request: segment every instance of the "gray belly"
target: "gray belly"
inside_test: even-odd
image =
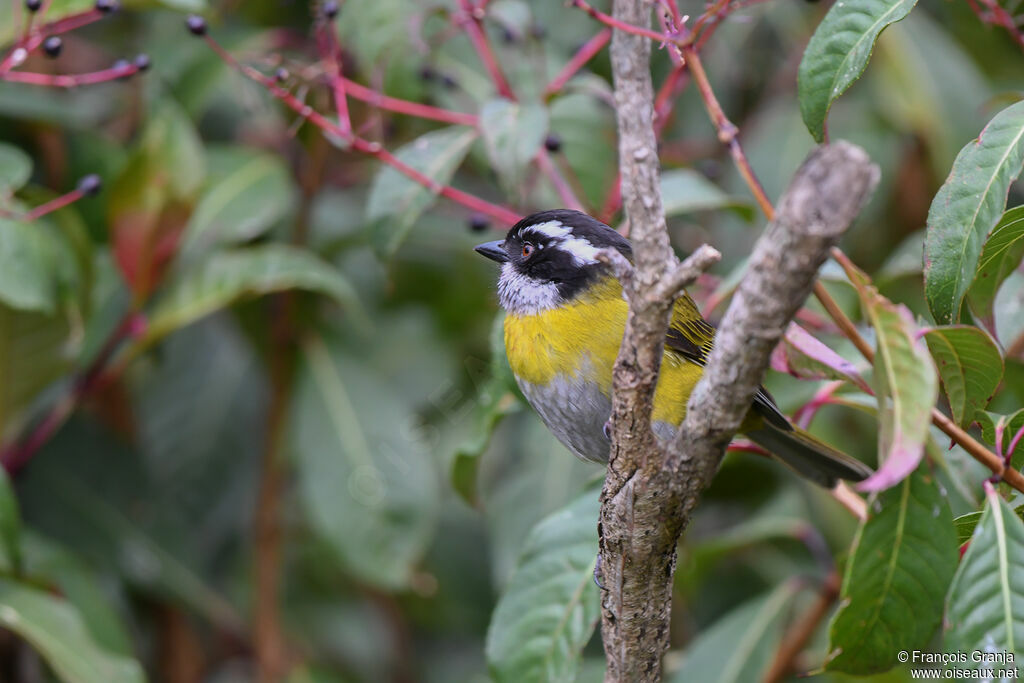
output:
[[[609,396],[604,394],[597,383],[585,380],[578,376],[560,376],[544,386],[522,381],[517,382],[524,395],[546,425],[564,446],[582,459],[602,463],[608,463],[610,443],[604,434],[604,426],[610,415],[611,403]]]

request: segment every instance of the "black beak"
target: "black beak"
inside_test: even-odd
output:
[[[503,247],[503,241],[498,240],[481,244],[473,248],[476,252],[496,262],[503,263],[509,260],[508,256]]]

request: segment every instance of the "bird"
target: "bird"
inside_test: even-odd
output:
[[[611,411],[612,373],[624,332],[628,309],[621,284],[609,266],[597,258],[601,250],[614,249],[632,262],[632,249],[628,240],[608,226],[579,210],[557,209],[530,214],[511,227],[504,239],[477,245],[474,251],[502,265],[497,283],[497,298],[504,311],[504,344],[510,368],[524,397],[559,441],[580,459],[607,464],[611,445],[608,424]],[[703,318],[692,298],[684,292],[674,303],[653,403],[652,429],[659,439],[670,440],[684,419],[688,398],[702,375],[717,330]],[[841,480],[862,481],[872,474],[870,467],[828,445],[791,423],[765,388],[760,386],[739,431],[806,479],[830,489]]]

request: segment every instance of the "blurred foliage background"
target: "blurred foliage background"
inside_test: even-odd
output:
[[[132,77],[68,90],[0,80],[0,360],[0,431],[18,509],[21,542],[8,544],[0,584],[0,680],[248,681],[488,681],[485,635],[532,528],[595,486],[602,470],[571,458],[524,405],[509,380],[496,330],[495,269],[471,248],[507,226],[425,190],[299,118],[185,29],[185,11],[204,15],[211,35],[240,61],[269,75],[318,112],[334,112],[311,26],[321,7],[288,0],[126,0],[120,11],[65,35],[59,57],[32,53],[22,70],[49,74],[96,71],[144,51],[152,65]],[[556,93],[543,88],[601,26],[581,11],[547,0],[493,0],[482,25],[522,106],[501,102],[469,39],[453,19],[460,4],[443,0],[346,0],[335,21],[346,77],[379,93],[480,116],[479,130],[401,115],[350,98],[353,128],[434,178],[521,213],[564,204],[534,158],[545,153],[589,212],[617,224],[619,213],[603,214],[616,173],[616,145],[607,48]],[[889,297],[924,316],[920,252],[928,206],[958,151],[1022,85],[1020,49],[1006,33],[982,24],[964,1],[930,2],[882,34],[868,72],[833,109],[830,133],[863,146],[882,169],[882,183],[843,247]],[[782,634],[848,546],[856,522],[827,495],[761,458],[737,453],[728,458],[682,542],[668,671],[710,682],[750,622],[751,598],[768,621],[757,642],[768,662]],[[812,145],[795,100],[795,68],[828,3],[770,0],[733,12],[703,49],[705,67],[769,196],[776,199]],[[725,254],[720,266],[694,291],[701,303],[722,303],[763,223],[691,87],[684,83],[661,139],[670,232],[681,255],[707,241]],[[852,395],[847,405],[822,408],[812,431],[873,464],[876,423]],[[954,447],[946,480],[954,515],[977,509],[985,470]],[[1024,332],[1024,277],[1017,273],[1000,294],[995,321],[1005,345]],[[15,217],[73,188],[88,173],[103,178],[102,191],[27,223]],[[766,383],[786,412],[808,401],[819,385],[772,373]],[[1007,359],[1006,391],[991,409],[1009,411],[1024,403],[1024,363]],[[0,2],[0,45],[13,45],[27,16],[22,1]],[[601,681],[603,656],[596,635],[584,651],[579,681]],[[856,295],[829,264],[824,271],[834,294],[856,315]],[[53,0],[46,20],[90,11],[92,2]],[[799,663],[804,670],[821,665],[826,645],[823,628]],[[655,85],[672,69],[666,51],[654,51]],[[857,357],[825,324],[817,330],[848,358]],[[18,532],[8,509],[4,534]],[[875,680],[905,680],[898,669]]]

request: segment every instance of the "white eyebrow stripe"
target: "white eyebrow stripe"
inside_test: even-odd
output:
[[[578,265],[597,263],[596,255],[599,250],[584,238],[573,236],[571,228],[567,227],[559,221],[549,221],[528,226],[522,232],[532,231],[556,241],[559,248],[572,255]]]
[[[552,239],[563,239],[571,235],[571,230],[559,221],[550,221],[529,226],[523,231],[534,231],[539,233]]]

